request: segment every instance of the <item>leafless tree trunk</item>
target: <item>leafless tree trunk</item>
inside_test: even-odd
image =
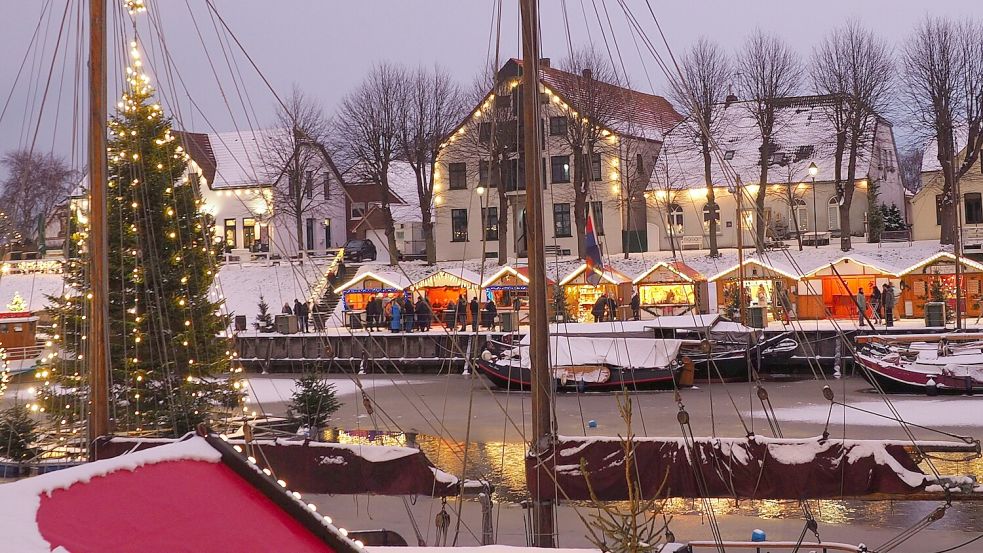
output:
[[[890,51],[886,44],[856,22],[851,22],[827,35],[814,53],[811,75],[818,93],[834,95],[833,104],[826,109],[837,133],[836,148],[836,173],[835,178],[839,199],[839,214],[841,230],[841,250],[848,251],[852,248],[850,211],[856,184],[857,163],[864,145],[871,140],[876,127],[878,113],[884,109],[889,91],[893,67]],[[846,154],[846,179],[841,180],[843,155]]]
[[[777,119],[779,112],[777,101],[789,96],[797,90],[802,67],[795,53],[780,39],[757,30],[746,42],[738,58],[737,82],[740,93],[757,127],[761,141],[759,186],[755,197],[756,249],[762,253],[765,242],[765,199],[768,180],[769,165],[774,147],[773,138],[781,123]]]
[[[922,186],[921,171],[923,159],[925,152],[924,147],[908,147],[898,151],[898,166],[902,181],[906,189],[915,194]]]
[[[918,26],[903,48],[901,59],[905,105],[909,110],[911,119],[924,135],[935,139],[938,147],[937,154],[942,170],[943,179],[941,221],[941,244],[953,244],[957,233],[955,212],[960,201],[955,196],[957,182],[978,161],[983,144],[983,24],[979,21],[953,22],[949,20],[929,17]]]
[[[400,132],[407,114],[407,91],[405,71],[396,66],[383,63],[373,67],[360,86],[344,98],[337,117],[335,138],[338,150],[344,152],[359,178],[379,185],[390,264],[396,265],[398,258],[394,224],[390,207],[391,195],[389,181],[389,169],[392,162],[397,159],[400,152]]]
[[[324,144],[327,138],[328,123],[320,107],[295,86],[285,107],[281,105],[276,114],[278,130],[267,135],[263,141],[262,161],[269,180],[273,183],[272,192],[272,207],[267,211],[275,217],[286,217],[294,223],[296,245],[298,254],[305,250],[303,222],[304,216],[318,212],[327,206],[328,199],[322,194],[317,194],[314,179],[319,170],[326,167]]]
[[[733,75],[729,59],[720,47],[702,36],[682,59],[682,79],[678,86],[673,86],[673,97],[677,104],[683,108],[687,119],[681,128],[700,150],[704,163],[704,178],[707,191],[707,204],[711,213],[708,227],[710,256],[718,257],[717,234],[719,208],[716,204],[712,171],[713,149],[720,135],[719,122],[722,112],[716,105],[724,100]]]
[[[412,167],[416,177],[417,193],[421,211],[423,232],[426,245],[427,264],[436,264],[436,247],[434,237],[433,201],[434,193],[433,187],[436,160],[443,141],[458,125],[465,112],[464,96],[460,88],[446,71],[436,67],[431,70],[420,68],[407,76],[406,88],[407,102],[406,115],[400,129],[400,154]]]
[[[573,103],[567,113],[567,132],[561,138],[569,147],[573,154],[574,219],[577,235],[578,257],[586,258],[585,233],[590,194],[591,164],[596,155],[617,150],[606,138],[607,129],[612,127],[615,119],[621,118],[626,125],[632,122],[619,116],[622,112],[631,113],[629,97],[611,98],[612,85],[622,87],[622,81],[613,66],[597,50],[586,48],[573,53],[572,57],[562,63],[562,69],[576,76],[575,98],[563,98],[564,102]],[[630,201],[632,196],[624,196]]]
[[[57,205],[65,201],[71,189],[78,180],[78,174],[67,166],[64,160],[51,154],[33,153],[27,150],[20,150],[6,153],[0,161],[7,176],[0,185],[0,200],[4,204],[0,208],[0,240],[5,240],[6,244],[30,242],[30,237],[38,233],[37,242],[39,247],[45,239],[38,219],[44,218],[45,224]]]

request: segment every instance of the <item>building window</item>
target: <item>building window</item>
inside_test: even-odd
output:
[[[366,202],[354,202],[351,204],[350,215],[350,219],[355,220],[359,220],[363,218],[365,214],[366,206]]]
[[[794,226],[797,225],[799,231],[804,231],[808,230],[808,211],[806,202],[801,199],[795,199],[789,213],[789,229],[794,231]]]
[[[828,230],[832,231],[835,230],[840,230],[839,203],[838,197],[834,196],[828,201]]]
[[[571,230],[570,205],[569,203],[554,203],[553,207],[554,229],[555,237],[568,237],[572,236]]]
[[[727,160],[731,160],[733,159],[735,154],[735,150],[726,150],[724,154],[724,159]]]
[[[466,163],[461,162],[457,163],[448,163],[449,189],[467,189],[467,168]]]
[[[677,235],[682,232],[684,223],[683,212],[682,207],[674,203],[668,206],[668,210],[667,222],[673,233]]]
[[[940,226],[942,222],[942,217],[943,195],[935,195],[935,205],[936,225]]]
[[[464,242],[468,240],[468,209],[451,209],[451,217],[452,233],[451,240],[454,242]]]
[[[525,186],[523,170],[523,166],[518,159],[510,159],[505,161],[502,167],[503,176],[502,177],[507,191],[524,190]]]
[[[323,195],[325,199],[330,199],[330,174],[326,172],[323,176]]]
[[[702,211],[703,217],[703,226],[705,232],[709,232],[710,227],[711,215],[716,224],[716,233],[721,234],[719,205],[707,203],[703,207]]]
[[[479,122],[478,131],[479,138],[479,142],[483,144],[490,142],[491,136],[491,122]]]
[[[313,199],[313,171],[307,170],[305,177],[305,192],[307,199]]]
[[[550,160],[551,164],[551,183],[566,183],[570,182],[570,175],[569,156],[551,156]]]
[[[226,247],[232,249],[237,248],[237,223],[236,219],[225,219],[224,232],[225,241]]]
[[[497,207],[490,207],[486,208],[482,208],[482,216],[484,228],[484,239],[487,241],[491,241],[498,240],[499,236],[498,223],[498,211]]]
[[[590,180],[595,181],[599,181],[602,179],[601,164],[601,154],[594,154],[591,156],[590,169]]]
[[[965,224],[978,224],[983,223],[983,194],[979,193],[964,193],[965,213]]]
[[[324,230],[324,239],[325,247],[329,249],[332,245],[331,226],[331,219],[326,218],[323,222]]]
[[[564,116],[553,116],[549,118],[549,134],[552,136],[566,136],[568,128],[568,119]]]
[[[488,187],[489,185],[490,161],[484,160],[479,160],[478,168],[479,166],[478,183],[479,186]]]
[[[306,249],[309,251],[315,249],[314,238],[314,224],[315,220],[312,218],[306,218]]]
[[[243,247],[248,248],[254,247],[257,238],[256,227],[256,221],[252,218],[245,218],[242,220],[243,226]]]
[[[604,236],[604,231],[603,203],[602,201],[591,201],[590,206],[594,229],[597,236]]]
[[[643,155],[639,152],[636,156],[636,173],[641,176],[645,176],[645,167]]]

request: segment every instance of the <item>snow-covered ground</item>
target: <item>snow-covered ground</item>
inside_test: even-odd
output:
[[[262,404],[283,403],[289,402],[292,395],[296,390],[296,381],[291,378],[277,378],[256,375],[247,377],[250,402]],[[337,396],[353,395],[358,393],[359,389],[354,377],[338,376],[324,379],[334,386],[335,391]],[[361,379],[363,390],[370,391],[374,389],[397,385],[413,384],[413,382],[400,382],[377,377]]]
[[[983,416],[983,399],[948,397],[932,399],[897,396],[890,396],[891,402],[905,422],[925,426],[949,426],[978,428]],[[850,426],[883,426],[898,427],[898,423],[884,400],[869,400],[867,401],[851,401],[846,409],[846,424]],[[828,404],[803,404],[792,407],[775,408],[775,415],[778,420],[824,424],[830,412]],[[839,424],[843,422],[844,410],[843,406],[834,406],[832,420]]]
[[[261,294],[268,304],[271,315],[280,313],[284,304],[288,302],[292,308],[295,299],[302,301],[310,299],[310,292],[323,277],[327,264],[327,260],[309,260],[302,264],[289,264],[285,263],[277,265],[226,264],[219,271],[216,281],[216,286],[225,301],[225,311],[230,314],[245,315],[251,323],[258,312],[259,298]]]

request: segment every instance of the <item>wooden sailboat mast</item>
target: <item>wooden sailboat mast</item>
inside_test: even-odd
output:
[[[537,456],[548,451],[552,443],[553,430],[550,400],[551,374],[548,355],[547,281],[545,271],[545,258],[542,195],[542,177],[539,167],[542,156],[541,143],[539,76],[539,26],[537,0],[520,0],[523,54],[522,80],[522,106],[524,133],[523,146],[525,169],[527,225],[526,229],[529,281],[530,345],[532,432],[529,454]],[[541,498],[538,485],[532,488],[533,509],[532,542],[535,547],[554,547],[553,506],[550,500]],[[537,481],[544,481],[549,478],[547,469],[537,463]]]
[[[108,390],[109,362],[108,277],[108,229],[106,213],[107,133],[106,10],[106,0],[89,0],[90,43],[89,48],[89,117],[88,140],[89,211],[89,271],[91,298],[89,303],[86,357],[90,392],[89,399],[88,431],[90,458],[93,453],[94,440],[109,433]]]

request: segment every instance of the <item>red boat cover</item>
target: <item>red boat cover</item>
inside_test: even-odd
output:
[[[638,483],[645,498],[679,497],[688,498],[711,497],[747,499],[799,499],[910,493],[923,490],[930,482],[901,444],[862,440],[782,439],[755,437],[751,439],[726,439],[698,438],[689,449],[680,438],[635,438],[634,461],[637,467]],[[593,490],[598,500],[626,500],[627,490],[623,446],[620,438],[559,436],[552,455],[543,458],[542,478],[538,478],[535,458],[526,459],[527,477],[546,499],[590,500],[591,496],[581,466],[583,460]],[[547,469],[556,467],[552,478]]]
[[[301,493],[402,495],[420,495],[438,497],[452,496],[458,493],[458,478],[436,468],[421,450],[407,447],[311,442],[278,439],[274,440],[255,440],[251,443],[256,449],[254,456],[260,466],[270,468],[278,477],[290,483],[291,488]],[[99,445],[99,458],[105,458],[120,455],[128,451],[144,449],[169,442],[168,439],[113,438]],[[229,440],[233,444],[244,445],[243,441]]]
[[[47,552],[60,547],[73,553],[114,551],[119,552],[172,551],[254,551],[331,552],[335,550],[224,462],[222,455],[202,438],[191,439],[112,459],[97,461],[0,486],[0,524],[3,534],[3,550],[22,553]],[[321,521],[342,540],[339,531]],[[287,500],[297,501],[282,491]]]

